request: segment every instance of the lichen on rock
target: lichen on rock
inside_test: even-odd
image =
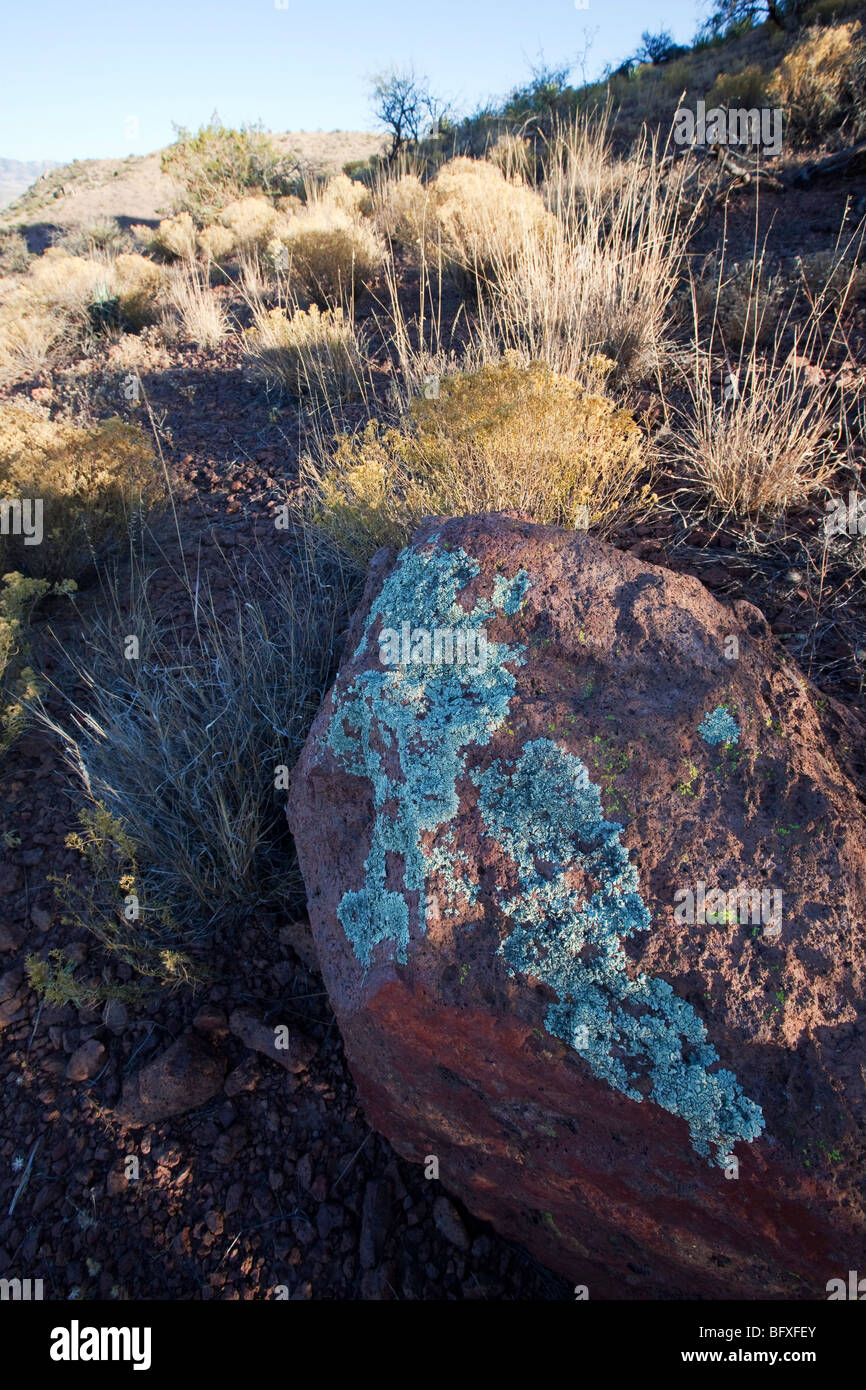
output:
[[[650,1100],[687,1121],[695,1151],[722,1164],[737,1139],[754,1140],[765,1126],[760,1107],[744,1095],[732,1071],[710,1069],[720,1060],[697,1013],[663,979],[629,973],[622,940],[650,927],[650,915],[640,895],[637,872],[620,840],[621,824],[604,819],[600,793],[582,762],[547,738],[528,741],[515,761],[468,772],[478,791],[482,834],[495,840],[513,866],[520,886],[517,894],[500,884],[493,890],[497,906],[514,928],[499,948],[510,973],[542,981],[558,995],[546,1013],[546,1029],[581,1054],[595,1075],[635,1101]],[[383,671],[366,666],[335,704],[326,739],[346,772],[370,780],[375,816],[363,885],[343,893],[337,914],[359,960],[368,967],[377,944],[391,940],[397,961],[405,964],[410,943],[410,909],[425,932],[429,879],[435,874],[451,896],[475,902],[479,893],[467,855],[454,851],[452,825],[460,808],[458,788],[471,749],[483,747],[506,720],[516,683],[511,667],[525,662],[523,646],[488,641],[485,666],[413,664]],[[464,550],[443,547],[436,536],[402,553],[368,614],[356,657],[362,657],[376,626],[471,629],[496,616],[514,616],[525,599],[530,581],[522,569],[511,579],[496,575],[490,595],[465,608],[457,598],[482,569]],[[718,709],[699,730],[709,742],[731,741],[740,732],[727,710]],[[575,902],[574,870],[598,886],[584,902]],[[403,861],[403,889],[387,886],[389,855]],[[399,777],[385,771],[392,749],[399,766]],[[437,845],[429,846],[430,832],[439,832]]]
[[[521,892],[515,897],[499,891],[501,909],[516,926],[499,949],[512,971],[541,980],[555,991],[559,1000],[547,1009],[546,1028],[584,1056],[595,1074],[637,1102],[645,1098],[638,1084],[644,1077],[651,1085],[647,1098],[688,1121],[693,1147],[704,1157],[713,1148],[721,1167],[736,1139],[754,1140],[765,1127],[760,1107],[746,1097],[732,1072],[708,1070],[719,1060],[698,1014],[663,980],[640,973],[630,976],[621,940],[650,927],[650,915],[639,894],[637,872],[620,840],[621,824],[605,820],[599,791],[582,762],[549,739],[527,742],[517,762],[502,766],[498,761],[474,779],[480,791],[480,809],[485,831],[495,837],[516,867]],[[577,868],[599,886],[585,902],[576,905],[569,872]]]

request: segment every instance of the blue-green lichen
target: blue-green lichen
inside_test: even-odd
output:
[[[495,889],[501,911],[513,926],[499,950],[510,973],[542,981],[557,995],[547,1012],[546,1027],[586,1059],[594,1074],[633,1100],[648,1099],[687,1121],[695,1150],[722,1163],[735,1141],[756,1139],[764,1124],[760,1107],[746,1097],[730,1070],[711,1070],[719,1060],[698,1014],[664,981],[630,969],[622,941],[650,927],[650,915],[640,895],[637,872],[620,840],[621,824],[604,819],[600,793],[582,762],[549,739],[527,742],[515,761],[467,771],[477,790],[482,832],[496,842],[512,864],[516,887]],[[398,961],[407,960],[412,911],[422,934],[426,930],[427,884],[434,877],[447,898],[475,903],[479,894],[468,856],[455,846],[453,824],[459,809],[458,781],[466,774],[469,748],[484,746],[505,721],[516,684],[514,670],[525,658],[523,646],[489,642],[484,667],[411,664],[393,669],[364,669],[336,702],[327,738],[343,767],[372,785],[375,818],[363,885],[342,895],[338,916],[360,961],[367,967],[379,942],[391,942]],[[498,614],[514,615],[525,601],[530,582],[524,572],[494,581],[491,597],[464,607],[457,598],[480,573],[480,565],[463,551],[440,547],[436,538],[403,552],[371,608],[356,656],[363,655],[378,620],[384,626],[475,628]],[[734,741],[723,707],[706,718],[700,732],[712,742]]]
[[[479,789],[479,807],[485,832],[497,840],[517,868],[518,894],[499,889],[500,908],[515,928],[499,949],[512,973],[537,978],[555,991],[558,1001],[548,1006],[547,1029],[582,1054],[595,1074],[634,1100],[648,1098],[687,1121],[694,1149],[704,1156],[713,1148],[721,1165],[736,1139],[755,1139],[764,1126],[760,1108],[745,1096],[732,1072],[708,1070],[719,1060],[699,1016],[664,980],[636,972],[630,975],[622,940],[648,929],[651,917],[639,894],[638,874],[619,838],[623,826],[604,818],[599,788],[591,782],[585,764],[547,738],[526,743],[518,760],[504,766],[497,762],[473,778]],[[575,875],[586,885],[584,902],[576,901]]]
[[[721,744],[737,743],[741,732],[738,724],[725,705],[719,706],[706,715],[698,727],[698,732],[706,742],[714,746]]]
[[[422,835],[453,821],[459,806],[456,784],[464,769],[467,748],[487,743],[506,716],[516,680],[507,665],[523,661],[522,647],[488,642],[484,666],[411,664],[380,670],[367,668],[354,680],[334,710],[327,741],[346,770],[372,783],[375,820],[363,887],[343,895],[338,916],[360,960],[367,966],[379,941],[393,940],[398,960],[405,961],[410,937],[410,898],[415,903],[423,931],[426,911],[426,879],[431,867],[422,849]],[[468,610],[457,601],[458,594],[480,573],[480,565],[463,551],[439,548],[435,537],[425,545],[403,552],[370,610],[356,655],[363,653],[378,618],[383,626],[450,627],[456,632],[476,629],[499,612],[511,611],[523,600],[529,581],[524,572],[495,584],[492,599],[479,598]],[[466,880],[455,873],[442,846],[433,863],[453,894],[468,892]],[[403,892],[386,887],[389,854],[403,862]],[[399,762],[400,777],[393,781],[385,772],[385,752]]]

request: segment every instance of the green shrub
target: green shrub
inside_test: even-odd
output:
[[[216,116],[194,134],[182,127],[177,128],[177,140],[162,154],[161,165],[162,171],[177,180],[184,188],[183,207],[201,223],[212,222],[222,207],[252,191],[263,191],[274,195],[292,193],[297,180],[298,170],[296,160],[284,158],[259,125],[246,125],[238,129],[226,128]]]

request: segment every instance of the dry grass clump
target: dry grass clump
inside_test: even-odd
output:
[[[754,349],[734,368],[714,373],[710,354],[696,350],[693,370],[688,382],[689,408],[677,412],[677,427],[665,452],[678,475],[700,490],[718,509],[747,519],[779,515],[790,506],[802,503],[824,488],[836,468],[835,449],[841,418],[841,402],[834,388],[826,379],[808,344],[785,355],[778,344],[766,361]]]
[[[183,333],[187,339],[205,349],[212,349],[219,345],[230,331],[228,315],[219,299],[211,288],[207,276],[197,266],[185,264],[172,267],[167,278],[165,289],[165,299],[176,314]]]
[[[347,301],[379,272],[384,258],[384,249],[371,223],[365,219],[350,214],[337,204],[319,200],[283,222],[267,250],[277,265],[283,255],[293,282],[304,293],[321,304]]]
[[[314,517],[354,556],[366,560],[380,544],[404,545],[424,515],[462,515],[515,509],[537,523],[604,527],[644,509],[652,500],[648,485],[637,486],[646,465],[640,431],[633,418],[604,395],[587,391],[539,361],[525,365],[511,357],[476,371],[442,379],[436,396],[413,398],[407,419],[398,427],[386,428],[372,420],[359,435],[339,437],[332,455],[318,465],[307,459],[302,473],[315,495]]]
[[[258,304],[254,309],[254,324],[245,334],[246,355],[269,382],[282,387],[298,398],[307,394],[325,401],[351,399],[359,394],[364,372],[364,344],[351,315],[346,315],[341,307],[321,311],[314,303],[308,311],[298,308],[290,315],[281,308],[265,309]]]
[[[235,246],[242,251],[252,248],[264,249],[274,232],[278,217],[276,210],[267,199],[259,197],[247,197],[228,204],[220,213],[220,223],[232,233]]]
[[[0,571],[17,569],[29,578],[53,580],[78,579],[100,555],[107,553],[125,533],[130,515],[154,508],[165,496],[164,476],[149,440],[138,426],[113,418],[87,429],[65,421],[53,421],[12,402],[0,403],[0,492],[4,498],[42,500],[42,538],[39,544],[27,544],[24,535],[0,535]]]
[[[785,133],[798,143],[805,144],[825,138],[830,131],[837,130],[849,139],[858,140],[866,129],[866,40],[862,23],[851,21],[836,26],[811,30],[787,53],[768,84],[768,96],[785,112]]]
[[[235,250],[236,240],[234,232],[227,227],[217,224],[213,224],[202,229],[197,236],[197,246],[200,253],[206,260],[220,264],[229,258]]]
[[[80,832],[69,842],[85,856],[92,874],[84,891],[70,878],[58,887],[68,912],[98,937],[107,949],[142,974],[171,985],[206,974],[208,949],[215,930],[237,927],[268,903],[301,907],[304,892],[285,823],[286,776],[296,760],[334,668],[340,637],[358,593],[335,551],[322,536],[286,532],[276,564],[272,555],[251,555],[235,563],[224,557],[224,583],[212,587],[204,576],[186,571],[181,555],[166,558],[155,573],[137,555],[127,581],[105,574],[103,600],[82,616],[83,640],[72,656],[65,689],[84,688],[85,696],[55,719],[42,708],[42,720],[60,736],[84,797]],[[139,659],[124,659],[129,633],[140,638]]]
[[[193,260],[196,254],[197,244],[195,224],[189,212],[184,211],[177,215],[160,221],[157,230],[150,235],[150,244],[153,250],[168,260]]]
[[[62,343],[69,347],[88,335],[102,330],[139,329],[154,317],[161,278],[161,268],[139,254],[122,254],[114,258],[72,256],[58,248],[51,248],[31,263],[27,276],[4,283],[0,297],[0,381],[10,382],[22,376],[34,375],[48,363],[54,350]]]
[[[479,304],[481,331],[488,340],[549,363],[554,371],[579,379],[585,362],[600,353],[615,360],[620,378],[638,379],[657,368],[666,353],[669,308],[694,217],[682,213],[681,186],[688,160],[679,161],[674,174],[665,174],[655,146],[642,137],[623,167],[609,165],[606,136],[607,112],[599,118],[580,118],[557,134],[551,145],[543,196],[555,214],[538,234],[498,239],[494,226],[488,248],[490,275]]]

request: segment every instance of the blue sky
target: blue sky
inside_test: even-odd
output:
[[[409,64],[429,77],[432,87],[465,110],[523,80],[541,53],[550,65],[573,60],[592,38],[585,71],[590,79],[634,50],[643,30],[669,29],[678,42],[690,41],[705,14],[699,0],[593,0],[582,10],[569,0],[374,0],[365,5],[338,0],[135,0],[32,1],[7,7],[3,23],[5,59],[0,95],[0,156],[17,159],[111,157],[149,152],[172,140],[172,121],[197,128],[216,108],[226,125],[259,120],[269,129],[371,129],[369,75],[391,64]]]

